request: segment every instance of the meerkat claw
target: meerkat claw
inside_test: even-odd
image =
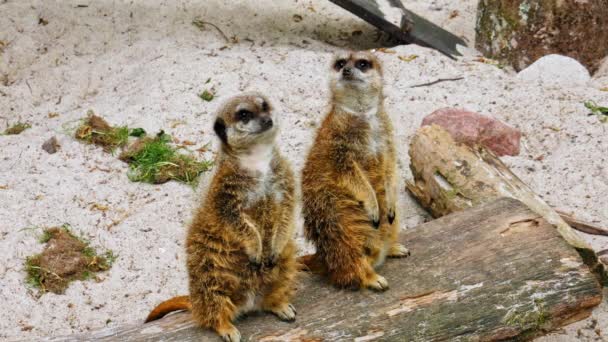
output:
[[[407,257],[411,255],[410,251],[406,247],[401,244],[396,244],[391,247],[391,248],[389,252],[389,257],[398,258]]]
[[[377,229],[378,229],[380,224],[380,220],[373,220],[372,223],[374,228]]]
[[[259,271],[264,265],[261,261],[261,260],[254,259],[250,259],[249,262],[249,266],[251,269]]]
[[[373,290],[383,292],[381,291],[386,291],[389,287],[388,282],[383,276],[377,275],[376,279],[370,283],[367,287]]]
[[[275,267],[277,263],[279,258],[278,255],[274,254],[271,254],[264,263],[264,266],[269,268],[273,268]]]
[[[241,340],[241,335],[238,329],[234,328],[233,329],[222,333],[220,335],[223,340],[227,342],[240,342]]]
[[[389,224],[392,224],[393,223],[395,219],[395,215],[394,211],[389,211],[388,218],[387,216]]]
[[[296,311],[292,304],[286,304],[281,307],[281,308],[270,311],[277,316],[280,320],[288,322],[292,322],[295,321],[296,317]]]

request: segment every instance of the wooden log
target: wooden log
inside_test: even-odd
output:
[[[551,224],[520,202],[512,199],[500,199],[494,202],[446,216],[408,231],[399,238],[413,252],[410,258],[388,260],[378,271],[389,280],[390,290],[383,292],[337,290],[316,276],[303,274],[294,303],[299,313],[295,323],[285,323],[268,314],[255,314],[238,321],[237,326],[247,341],[376,341],[436,341],[459,340],[489,341],[507,339],[524,340],[588,316],[592,308],[601,302],[602,295],[600,283],[584,264],[579,254],[564,241]],[[148,324],[111,328],[85,335],[46,339],[52,341],[85,340],[108,341],[221,341],[214,333],[195,326],[189,313],[177,313]]]
[[[563,220],[561,216],[524,183],[490,151],[482,147],[473,148],[455,142],[447,131],[438,125],[421,127],[411,141],[409,152],[411,163],[410,167],[414,178],[413,182],[407,182],[407,189],[434,217],[438,217],[488,202],[501,197],[510,197],[521,201],[554,225],[567,242],[578,250],[589,267],[602,278],[602,283],[608,283],[606,272],[591,247]]]

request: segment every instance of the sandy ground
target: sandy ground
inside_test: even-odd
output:
[[[172,182],[160,186],[129,182],[126,165],[100,149],[74,141],[68,129],[91,108],[114,124],[126,124],[153,132],[163,129],[179,139],[196,141],[193,150],[215,140],[211,128],[213,113],[223,100],[243,90],[261,90],[271,97],[281,118],[280,146],[298,172],[327,102],[327,69],[332,53],[344,47],[359,48],[377,47],[375,30],[328,1],[218,0],[194,1],[87,1],[34,1],[0,0],[0,39],[8,44],[0,52],[0,128],[19,120],[30,122],[34,127],[17,136],[0,136],[0,339],[25,339],[87,331],[113,325],[140,322],[157,302],[187,291],[183,244],[186,227],[200,190]],[[439,107],[456,106],[484,113],[505,121],[523,131],[522,155],[503,159],[515,172],[553,206],[576,213],[581,218],[608,226],[608,126],[589,116],[581,103],[589,98],[607,106],[608,93],[598,89],[608,86],[608,70],[584,87],[545,87],[518,81],[511,72],[466,58],[454,62],[434,51],[414,46],[399,46],[396,54],[378,53],[385,67],[386,104],[396,127],[401,177],[409,179],[407,145],[423,117]],[[46,294],[40,297],[24,283],[23,259],[43,249],[36,239],[42,228],[69,223],[75,231],[92,240],[94,246],[112,249],[119,257],[111,271],[101,274],[102,282],[74,282],[64,295]],[[404,1],[411,9],[473,42],[476,0]],[[605,303],[594,311],[593,317],[544,339],[565,342],[579,335],[589,340],[602,338],[592,328],[594,318],[599,328],[608,331],[608,316]],[[425,214],[404,191],[401,192],[401,222],[410,227],[426,220]],[[61,151],[51,156],[41,149],[42,142],[55,135],[61,144]],[[463,76],[465,80],[418,88],[409,86],[442,78]],[[220,27],[227,39],[210,25],[204,31],[190,24],[196,16]],[[212,86],[218,95],[212,102],[203,102],[196,94]],[[598,250],[608,248],[608,238],[584,236]],[[419,55],[411,63],[400,60],[398,56]],[[108,212],[95,210],[94,203],[108,206]],[[307,248],[298,232],[298,239],[303,250]],[[61,114],[49,119],[48,112]]]

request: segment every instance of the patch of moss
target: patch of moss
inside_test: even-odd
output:
[[[50,291],[61,295],[73,280],[86,280],[92,278],[94,273],[109,270],[116,257],[112,251],[107,251],[100,255],[90,246],[88,241],[74,235],[70,230],[68,225],[46,229],[40,238],[41,243],[47,243],[42,253],[27,257],[25,261],[26,279],[28,285],[38,288],[43,293]]]
[[[31,125],[27,123],[22,122],[18,122],[8,127],[3,133],[3,135],[17,135],[21,133],[27,129],[31,128]]]
[[[212,165],[212,161],[198,161],[189,155],[183,154],[178,152],[177,148],[170,145],[170,137],[162,132],[154,138],[146,137],[138,140],[122,153],[119,158],[130,165],[129,177],[132,181],[145,182],[155,184],[160,184],[171,180],[175,180],[189,184],[195,184],[199,174],[210,169]]]
[[[94,114],[90,109],[87,114],[87,117],[76,130],[75,137],[80,140],[100,146],[107,152],[112,152],[117,148],[127,146],[129,135],[129,128],[126,126],[118,126],[114,127],[110,125],[102,118]]]
[[[523,336],[529,335],[531,337],[537,335],[538,332],[546,330],[549,327],[545,326],[550,322],[551,314],[546,311],[544,303],[541,299],[534,299],[533,305],[533,309],[524,312],[512,313],[506,319],[505,323],[511,326],[515,326],[521,329],[523,333]]]

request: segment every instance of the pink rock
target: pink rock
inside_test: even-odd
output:
[[[502,156],[506,155],[515,156],[519,154],[520,150],[521,131],[509,126],[498,120],[477,113],[455,108],[442,108],[425,117],[422,122],[422,126],[436,124],[444,128],[451,134],[455,141],[466,144],[470,146],[479,145],[486,147],[498,156]]]

